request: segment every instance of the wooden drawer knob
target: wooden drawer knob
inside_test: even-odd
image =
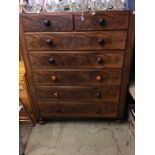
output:
[[[51,24],[50,20],[46,20],[48,19],[44,20],[44,25],[48,27],[48,26],[52,25]]]
[[[60,107],[56,107],[56,109],[55,109],[57,113],[61,112],[61,108]]]
[[[96,92],[96,97],[100,98],[101,97],[101,93],[100,92]]]
[[[51,58],[47,61],[51,64],[54,64],[55,62],[54,58]]]
[[[100,113],[100,108],[96,108],[96,113]]]
[[[103,78],[99,75],[97,75],[96,78],[97,81],[101,81],[102,79]]]
[[[57,78],[54,74],[52,77],[52,81],[55,82],[57,81]]]
[[[99,58],[98,56],[97,61],[99,64],[103,64],[104,62],[104,61],[100,56]]]
[[[53,94],[55,98],[58,98],[59,96],[58,92],[54,92],[54,94]]]
[[[53,43],[54,42],[50,39],[47,39],[46,42],[48,45],[52,45]]]
[[[105,24],[105,20],[102,18],[99,19],[99,24],[102,26],[106,25]]]
[[[102,45],[104,44],[104,40],[101,38],[99,38],[98,41],[99,44]]]

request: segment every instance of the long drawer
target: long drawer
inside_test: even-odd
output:
[[[23,24],[23,28],[25,32],[42,32],[63,31],[72,31],[73,29],[73,18],[72,14],[62,13],[64,14],[59,13],[55,14],[54,13],[52,14],[21,14],[21,19]]]
[[[76,32],[77,31],[81,31],[86,30],[84,31],[101,30],[115,30],[128,29],[129,13],[130,12],[114,11],[107,11],[109,12],[103,11],[105,12],[96,12],[96,14],[92,16],[90,13],[91,12],[84,12],[84,21],[81,20],[81,13],[75,13],[74,18],[74,22]]]
[[[42,87],[40,86],[35,87],[38,101],[54,101],[58,102],[59,101],[63,102],[74,101],[84,101],[88,102],[92,101],[97,102],[103,101],[108,102],[118,102],[119,98],[119,86],[111,86],[105,87],[89,86],[91,87],[85,86],[49,86],[44,86]]]
[[[36,51],[49,50],[114,50],[125,49],[127,33],[126,31],[106,31],[104,32],[86,32],[88,33],[82,32],[61,32],[41,33],[26,33],[25,35],[27,47],[28,50],[38,50]]]
[[[90,104],[81,104],[66,103],[68,104],[61,103],[57,104],[59,103],[40,103],[39,106],[40,112],[40,116],[45,119],[45,118],[48,119],[48,118],[50,119],[56,117],[67,117],[65,116],[74,117],[108,117],[110,118],[115,117],[117,116],[117,112],[118,106],[116,103],[108,103]]]
[[[59,86],[64,85],[86,85],[120,85],[121,81],[121,70],[101,70],[97,69],[93,70],[92,69],[78,70],[65,70],[61,69],[57,70],[41,69],[34,69],[33,72],[34,81],[35,85],[43,85],[50,86],[55,85]]]
[[[95,51],[91,52],[76,52],[53,52],[47,53],[44,51],[40,52],[42,53],[37,52],[29,53],[30,63],[31,61],[32,68],[51,68],[55,69],[60,68],[101,68],[122,68],[123,64],[124,56],[124,51],[113,51],[99,52]]]

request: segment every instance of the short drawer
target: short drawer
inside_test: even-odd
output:
[[[119,86],[110,86],[106,87],[88,86],[51,86],[43,86],[41,87],[37,86],[36,88],[36,92],[38,101],[59,101],[63,102],[74,101],[88,101],[86,102],[93,101],[99,102],[101,101],[114,102],[118,102],[119,98]]]
[[[23,25],[23,30],[26,32],[41,32],[62,31],[72,31],[73,29],[73,23],[72,14],[56,14],[52,13],[54,14],[21,14],[21,18]]]
[[[81,31],[86,30],[84,31],[95,30],[115,30],[128,29],[129,12],[127,11],[105,11],[103,12],[96,12],[96,14],[95,15],[91,15],[90,12],[85,12],[84,15],[84,21],[81,20],[81,13],[75,13],[74,18],[75,30],[77,31]]]
[[[34,69],[33,72],[34,81],[35,85],[41,86],[57,86],[61,85],[65,86],[70,85],[108,85],[120,85],[121,81],[121,70],[98,70],[100,69],[93,70],[89,69],[83,70],[56,70],[42,69]]]
[[[105,32],[91,32],[87,33],[83,32],[66,32],[37,33],[30,33],[25,35],[26,39],[27,47],[27,49],[32,51],[35,50],[41,51],[42,50],[106,50],[110,49],[109,50],[115,49],[113,50],[121,49],[125,49],[127,33],[126,31],[109,31]]]
[[[66,116],[71,117],[115,117],[117,116],[117,112],[118,106],[116,103],[108,103],[90,104],[85,104],[79,103],[81,104],[75,103],[69,103],[65,104],[61,103],[42,103],[40,104],[39,105],[40,113],[40,117],[49,119],[54,117],[62,117]]]
[[[52,69],[67,68],[122,68],[123,64],[124,56],[124,52],[120,51],[116,51],[110,52],[111,51],[101,52],[94,51],[89,53],[82,51],[84,52],[69,52],[52,52],[48,53],[44,52],[41,53],[37,52],[29,53],[29,56],[32,68],[48,68]]]

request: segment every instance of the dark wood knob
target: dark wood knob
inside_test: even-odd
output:
[[[105,44],[104,43],[104,41],[101,37],[99,40],[98,38],[98,43],[101,45]]]
[[[53,94],[55,98],[58,98],[59,96],[58,92],[54,92],[54,94]]]
[[[101,97],[101,93],[100,92],[96,92],[96,97],[100,98]]]
[[[54,64],[55,62],[54,58],[51,58],[47,61],[51,64]]]
[[[52,81],[56,82],[57,80],[57,78],[54,74],[52,77]]]
[[[52,45],[53,43],[54,42],[50,39],[47,39],[46,42],[48,45]]]
[[[99,64],[103,64],[104,61],[103,60],[100,56],[99,58],[98,56],[97,61]]]
[[[48,26],[52,25],[51,24],[50,20],[46,20],[48,19],[44,20],[44,25],[48,27]]]
[[[103,78],[99,75],[97,75],[96,78],[97,81],[101,81],[102,79]]]
[[[100,113],[100,108],[96,108],[96,113]]]
[[[60,107],[56,107],[56,112],[61,112],[61,108]]]
[[[102,26],[106,25],[105,24],[105,20],[101,18],[99,20],[99,24]]]

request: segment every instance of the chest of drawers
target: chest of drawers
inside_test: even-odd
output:
[[[20,14],[20,38],[22,49],[23,58],[25,63],[29,85],[31,95],[35,109],[35,113],[38,120],[42,120],[60,118],[123,118],[124,115],[125,99],[132,56],[132,50],[134,43],[134,15],[129,11],[105,11],[99,12],[92,16],[88,11],[84,13],[85,20],[81,22],[81,13],[57,13],[35,14]]]

